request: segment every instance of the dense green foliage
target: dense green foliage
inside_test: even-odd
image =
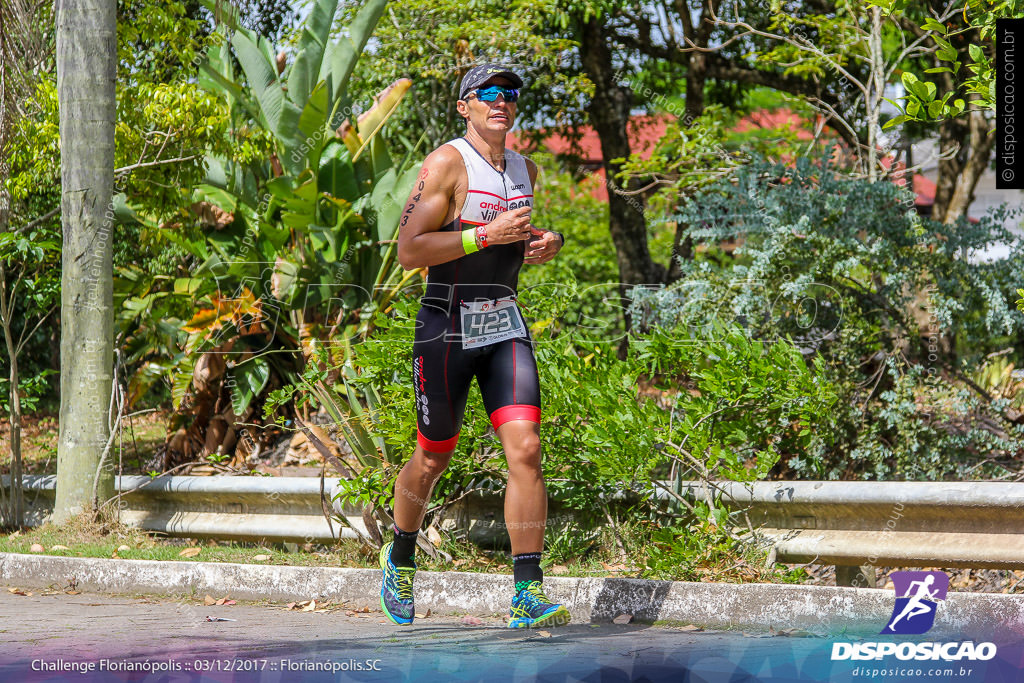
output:
[[[206,178],[192,184],[191,205],[174,224],[161,224],[141,206],[122,208],[121,218],[156,231],[190,257],[190,270],[175,278],[134,267],[122,269],[124,311],[119,319],[134,368],[129,394],[141,398],[157,380],[171,376],[175,417],[170,428],[188,428],[191,438],[200,436],[216,411],[227,425],[222,450],[231,453],[237,422],[245,420],[265,392],[295,379],[318,340],[339,340],[341,344],[367,330],[359,313],[386,300],[403,275],[395,259],[394,235],[401,207],[419,167],[410,157],[393,159],[378,132],[406,90],[400,82],[356,123],[347,89],[355,64],[383,10],[384,0],[370,0],[352,22],[349,35],[329,41],[337,0],[319,0],[305,24],[290,66],[278,65],[274,49],[264,38],[240,25],[207,50],[198,84],[214,95],[228,116],[233,137],[252,146],[226,155],[208,154]],[[173,445],[178,456],[189,456],[193,450],[183,436]]]
[[[226,111],[194,84],[197,61],[215,38],[202,30],[202,22],[190,16],[182,2],[152,3],[145,0],[127,0],[119,4],[117,104],[116,123],[115,192],[146,204],[146,210],[161,221],[191,203],[183,188],[198,182],[204,173],[203,158],[206,153],[223,153],[226,148]],[[11,175],[4,182],[10,197],[10,223],[13,231],[32,225],[30,232],[13,238],[12,246],[27,239],[34,244],[60,244],[60,164],[57,92],[55,62],[52,57],[43,60],[35,74],[35,92],[22,106],[25,115],[17,119],[7,161]],[[59,245],[56,253],[18,247],[14,253],[5,249],[10,287],[17,272],[45,274],[23,280],[20,293],[33,286],[33,295],[14,299],[15,334],[30,330],[18,370],[31,388],[32,406],[53,410],[58,404],[56,374],[59,316],[41,316],[59,305],[60,297]],[[114,229],[113,254],[115,265],[135,264],[156,272],[173,271],[183,252],[160,241],[158,232],[136,224],[117,224]],[[44,4],[41,8],[40,40],[53,47],[53,6]],[[6,354],[0,357],[0,366],[7,375]]]
[[[974,224],[964,220],[950,226],[920,218],[910,207],[913,196],[894,184],[848,179],[825,158],[817,162],[802,157],[793,167],[761,160],[740,169],[733,182],[718,182],[686,204],[678,216],[696,240],[742,239],[735,262],[719,265],[707,260],[685,264],[685,276],[669,289],[637,292],[633,302],[639,319],[648,325],[708,334],[723,320],[737,322],[759,339],[792,336],[808,356],[820,359],[843,396],[831,424],[836,446],[821,463],[805,455],[789,459],[788,465],[798,476],[850,476],[935,478],[965,475],[986,458],[1007,466],[1024,444],[1024,430],[1007,411],[1011,406],[970,392],[969,377],[986,362],[986,357],[1018,339],[1024,318],[1013,307],[1011,298],[1024,258],[1018,249],[1002,260],[979,262],[974,256],[994,243],[1014,244],[1016,238],[1002,227],[1005,210],[997,211]],[[990,465],[988,473],[1001,473],[998,465]]]
[[[582,354],[574,334],[558,334],[558,326],[545,323],[558,302],[536,289],[522,295],[525,317],[538,320],[532,327],[542,384],[544,469],[550,495],[594,525],[604,523],[611,495],[622,490],[632,491],[637,513],[668,520],[678,507],[657,502],[653,492],[667,488],[658,481],[696,478],[752,480],[763,477],[782,453],[820,453],[826,446],[820,424],[836,397],[818,370],[808,366],[792,343],[782,340],[766,344],[749,338],[739,327],[721,328],[718,339],[672,339],[660,330],[635,341],[625,362],[601,348]],[[367,415],[373,431],[398,451],[410,451],[415,443],[411,353],[416,301],[411,296],[395,302],[390,316],[379,315],[375,334],[356,348],[355,365],[360,374],[349,382],[379,387],[379,401]],[[434,495],[438,501],[452,501],[474,487],[503,488],[503,464],[498,443],[474,384],[456,452]],[[346,485],[348,499],[387,504],[398,463],[391,469],[372,468]],[[705,513],[721,520],[721,512],[709,507]]]
[[[900,77],[906,92],[901,114],[887,123],[887,127],[909,121],[921,121],[946,117],[954,118],[964,113],[969,101],[976,107],[992,110],[996,109],[995,45],[997,19],[1011,19],[1024,17],[1024,8],[1018,0],[967,0],[959,12],[944,11],[946,15],[953,15],[945,22],[936,20],[935,16],[923,12],[908,0],[868,0],[884,10],[887,15],[899,19],[905,16],[912,21],[919,34],[928,36],[934,49],[934,65],[922,74],[906,71]],[[939,80],[939,86],[923,74],[950,74]]]

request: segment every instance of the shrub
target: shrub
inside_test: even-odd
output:
[[[999,465],[970,469],[985,459],[1007,464],[1024,445],[1020,426],[1004,404],[990,400],[968,376],[989,354],[1019,340],[1024,317],[1011,306],[1012,278],[1024,268],[1024,253],[1014,249],[1003,259],[982,262],[973,256],[998,243],[1014,245],[1016,238],[1001,226],[1008,213],[1003,207],[975,223],[942,224],[916,215],[912,193],[889,182],[872,183],[843,176],[828,161],[800,158],[794,168],[759,160],[736,173],[735,182],[722,181],[683,206],[677,219],[687,225],[694,240],[740,239],[737,261],[719,267],[708,261],[684,264],[684,278],[666,289],[636,291],[633,298],[634,318],[644,327],[684,328],[692,334],[707,334],[720,323],[740,324],[750,336],[768,340],[791,336],[807,357],[816,359],[841,394],[831,427],[835,445],[820,462],[805,455],[792,455],[777,472],[792,471],[796,476],[845,476],[933,478],[1001,473]]]

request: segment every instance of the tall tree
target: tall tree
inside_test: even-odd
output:
[[[604,168],[609,190],[609,230],[617,252],[621,294],[625,300],[631,287],[639,284],[663,282],[666,276],[664,266],[653,261],[648,246],[646,222],[643,205],[633,197],[624,194],[619,190],[634,191],[639,184],[635,179],[627,180],[621,188],[617,177],[623,160],[631,154],[628,130],[633,95],[630,89],[617,82],[617,68],[604,16],[592,15],[580,24],[580,61],[588,77],[596,86],[587,108],[589,119],[600,140]],[[631,328],[631,320],[624,306],[626,329]]]
[[[54,521],[60,523],[110,497],[113,489],[112,471],[102,462],[110,447],[109,414],[112,396],[113,340],[112,241],[114,168],[115,88],[117,61],[116,0],[57,0],[57,75],[61,146],[62,222],[63,228],[61,322],[61,400],[59,420],[58,469]]]
[[[20,527],[24,522],[21,440],[23,404],[22,385],[23,373],[18,361],[28,339],[49,314],[52,304],[43,293],[53,289],[53,242],[45,239],[43,230],[36,230],[46,219],[14,227],[17,217],[10,187],[12,151],[19,145],[20,122],[36,113],[29,102],[42,64],[52,44],[52,34],[46,30],[46,3],[40,0],[5,0],[0,6],[0,326],[7,361],[11,467],[9,502],[0,486],[0,516],[9,526]]]

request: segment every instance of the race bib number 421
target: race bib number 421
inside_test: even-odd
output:
[[[526,328],[514,300],[509,299],[504,300],[463,303],[461,310],[462,332],[462,345],[464,349],[476,348],[518,337],[526,337]]]

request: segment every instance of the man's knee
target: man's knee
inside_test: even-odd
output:
[[[506,447],[506,455],[510,469],[515,468],[539,469],[541,460],[541,445],[539,435],[532,431],[526,431],[509,438]]]
[[[446,469],[450,462],[454,451],[450,451],[443,453],[437,453],[425,450],[420,446],[415,451],[413,459],[421,473],[427,476],[433,481],[440,477]]]

